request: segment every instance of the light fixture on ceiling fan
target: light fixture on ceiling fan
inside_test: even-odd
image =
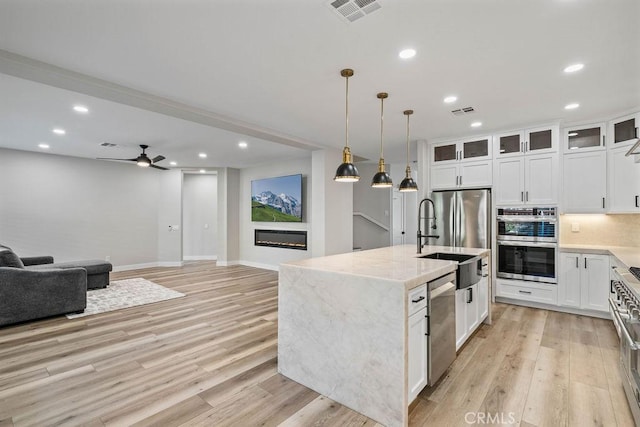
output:
[[[352,69],[343,69],[340,76],[345,77],[346,83],[346,104],[345,112],[346,110],[345,131],[345,146],[343,149],[343,161],[336,170],[334,180],[338,182],[355,182],[359,181],[360,177],[358,170],[352,162],[352,157],[348,142],[349,119],[348,96],[348,83],[349,77],[353,76],[354,72]]]
[[[399,192],[414,192],[418,191],[418,187],[416,183],[413,179],[411,175],[411,169],[409,163],[409,136],[410,132],[409,117],[413,114],[413,110],[406,110],[402,113],[407,116],[407,127],[406,150],[407,160],[406,171],[406,175],[399,186]]]
[[[376,98],[380,99],[381,103],[380,130],[380,157],[378,165],[378,172],[374,176],[370,185],[375,188],[388,188],[393,186],[392,179],[385,170],[385,166],[383,152],[383,137],[384,107],[383,109],[384,100],[388,97],[388,93],[378,93]]]

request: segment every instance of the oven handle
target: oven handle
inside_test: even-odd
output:
[[[558,221],[554,218],[546,217],[545,218],[531,217],[513,217],[497,216],[496,219],[500,222],[542,222],[555,223]]]
[[[633,341],[630,334],[625,326],[621,317],[618,309],[610,297],[609,299],[609,304],[613,317],[613,321],[622,333],[629,346],[631,350],[639,350],[640,348],[637,342]]]
[[[526,241],[508,241],[498,240],[497,243],[498,245],[511,246],[531,246],[536,247],[553,248],[557,248],[557,243],[545,243]]]

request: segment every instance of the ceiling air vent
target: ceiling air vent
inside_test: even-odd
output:
[[[464,107],[464,108],[453,110],[451,112],[452,114],[457,116],[469,114],[475,112],[475,109],[472,107]]]
[[[100,146],[104,147],[108,147],[110,148],[115,147],[118,145],[116,144],[105,142],[104,142],[100,144]]]
[[[353,22],[381,8],[379,2],[375,0],[336,0],[328,2],[329,7],[343,19],[348,22]]]

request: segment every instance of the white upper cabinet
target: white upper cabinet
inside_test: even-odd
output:
[[[563,155],[563,197],[561,209],[563,213],[605,213],[610,203],[607,199],[607,179],[606,158],[607,154],[605,150],[583,152],[582,148]]]
[[[494,172],[494,189],[497,205],[518,205],[525,204],[538,205],[555,204],[558,200],[559,173],[557,153],[547,153],[547,154],[512,157],[496,160]]]
[[[610,202],[608,211],[611,213],[640,213],[640,164],[634,162],[633,156],[625,156],[630,144],[625,145],[609,150],[607,154],[608,160],[608,196]]]
[[[488,187],[492,185],[493,170],[492,155],[492,137],[486,137],[477,137],[455,142],[438,143],[431,145],[431,162],[430,175],[431,189],[447,189]]]
[[[492,138],[488,136],[472,138],[455,142],[436,143],[431,146],[431,163],[434,165],[442,165],[447,163],[462,162],[473,162],[483,160],[490,160],[492,157]]]
[[[609,134],[612,135],[612,142],[609,146],[609,148],[613,148],[637,142],[639,134],[638,128],[640,125],[640,113],[636,113],[625,116],[609,121]]]
[[[495,159],[518,156],[529,154],[537,154],[548,153],[557,151],[559,135],[559,127],[555,125],[508,132],[494,135],[494,145]]]
[[[571,154],[581,152],[603,150],[606,148],[606,127],[605,123],[596,123],[594,124],[569,127],[563,129],[563,152],[566,154]]]

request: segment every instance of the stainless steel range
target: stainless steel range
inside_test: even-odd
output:
[[[614,267],[614,279],[612,283],[613,296],[609,299],[610,312],[620,340],[620,368],[622,373],[623,385],[636,425],[640,425],[640,299],[640,268],[632,268],[628,270],[622,268]]]

